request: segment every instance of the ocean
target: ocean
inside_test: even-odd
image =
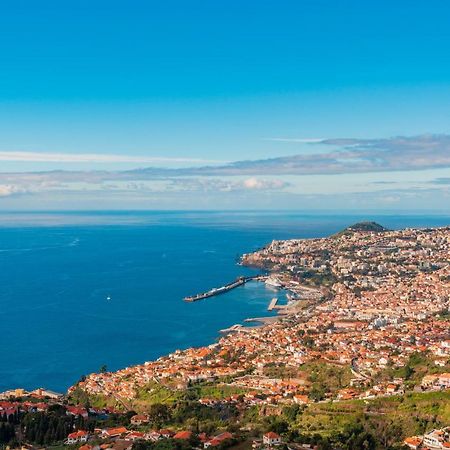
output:
[[[18,387],[29,389],[43,387],[63,392],[83,375],[96,371],[103,365],[113,370],[154,359],[177,349],[211,344],[218,339],[220,329],[242,322],[245,318],[269,315],[267,307],[272,297],[284,296],[261,283],[253,282],[222,295],[193,303],[184,303],[181,298],[230,282],[238,276],[252,274],[257,271],[236,265],[239,255],[259,248],[274,239],[323,237],[361,220],[374,220],[389,228],[441,226],[450,224],[450,216],[313,215],[279,212],[140,212],[0,213],[0,301],[2,340],[0,348],[0,391]]]

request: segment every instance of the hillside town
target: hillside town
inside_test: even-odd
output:
[[[317,406],[345,404],[356,401],[355,405],[370,405],[372,401],[416,395],[444,395],[450,388],[450,228],[387,230],[370,223],[356,225],[328,238],[276,241],[253,253],[242,255],[241,264],[256,267],[269,274],[264,279],[269,288],[287,291],[288,304],[278,306],[278,315],[253,326],[235,326],[209,346],[179,350],[161,358],[114,372],[103,371],[86,376],[69,389],[65,402],[65,412],[83,418],[134,413],[128,419],[128,426],[99,427],[98,423],[89,430],[73,425],[65,439],[66,444],[79,446],[85,450],[93,448],[88,442],[103,442],[101,448],[128,448],[138,441],[155,442],[164,439],[184,440],[196,448],[232,445],[243,432],[251,434],[253,448],[270,448],[287,445],[291,448],[317,448],[306,437],[301,445],[292,442],[292,434],[284,436],[274,427],[269,427],[256,436],[251,424],[242,427],[242,419],[250,411],[257,411],[260,418],[276,417],[295,410],[297,414]],[[221,413],[228,407],[238,419],[233,430],[226,427],[205,432],[196,427],[180,424],[172,429],[164,428],[165,423],[152,423],[147,414],[152,403],[175,404],[188,395],[190,405]],[[448,424],[435,420],[422,426],[421,434],[395,436],[399,444],[415,449],[450,448]],[[39,403],[3,404],[10,412],[22,408],[47,408]],[[45,395],[54,402],[60,401],[55,394],[41,390],[27,395]],[[24,396],[24,392],[9,392],[3,398]]]
[[[450,287],[450,228],[372,232],[349,229],[330,238],[276,241],[259,251],[242,256],[242,263],[270,271],[272,279],[291,292],[289,304],[280,308],[278,320],[257,327],[238,327],[215,343],[205,347],[177,351],[160,359],[114,372],[92,374],[71,389],[79,388],[93,395],[114,396],[128,402],[136,397],[140,390],[153,381],[173,389],[184,389],[191,383],[220,381],[226,379],[226,384],[242,387],[245,391],[242,401],[246,404],[311,402],[311,384],[300,369],[309,363],[321,361],[348,369],[351,374],[348,384],[334,391],[323,393],[326,399],[370,398],[402,392],[406,389],[405,380],[397,377],[377,383],[377,376],[388,369],[398,369],[406,366],[411,355],[427,352],[433,363],[433,373],[425,374],[419,389],[440,389],[450,387],[450,337],[449,324],[440,316],[448,314]],[[269,377],[265,368],[275,365],[296,376],[282,377]],[[302,297],[305,290],[315,290],[316,296]],[[210,399],[200,399],[205,404]]]

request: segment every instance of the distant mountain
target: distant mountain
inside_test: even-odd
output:
[[[344,231],[351,231],[356,232],[360,231],[367,232],[382,232],[387,231],[387,228],[386,228],[379,224],[375,222],[371,221],[366,221],[364,222],[359,222],[346,228]]]

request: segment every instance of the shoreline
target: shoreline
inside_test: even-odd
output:
[[[212,340],[200,345],[193,345],[183,346],[180,350],[184,351],[193,348],[199,348],[213,344],[218,339],[222,338],[231,332],[251,330],[256,328],[260,328],[277,322],[291,314],[284,311],[292,306],[285,305],[279,305],[272,310],[277,312],[273,315],[243,318],[240,322],[223,329],[216,330],[215,335]],[[11,387],[0,393],[13,391],[22,390],[29,392],[39,389],[53,391],[53,387],[48,387],[45,383],[41,383],[36,387],[27,387],[21,386]],[[164,352],[153,358],[136,363],[125,367],[131,367],[155,361],[175,352],[180,349],[175,349],[170,352]],[[268,276],[264,274],[251,275],[250,282],[261,283],[265,284],[265,280]],[[288,292],[292,292],[288,289],[283,287],[277,287],[265,285],[268,288],[273,288],[273,293]],[[75,383],[71,381],[68,387],[63,389],[56,389],[56,391],[63,392],[64,397],[68,392]],[[124,368],[120,368],[113,371],[117,371]],[[271,303],[269,299],[268,305]],[[223,293],[227,294],[228,292]]]
[[[223,329],[219,330],[220,338],[230,333],[249,331],[256,328],[261,328],[278,322],[291,316],[299,313],[311,306],[305,303],[310,299],[307,297],[301,297],[298,292],[284,286],[276,287],[271,286],[279,292],[285,292],[288,299],[287,304],[280,305],[276,305],[270,308],[274,298],[269,302],[267,312],[276,311],[275,315],[262,316],[256,317],[250,317],[245,319],[240,323],[235,324]],[[298,289],[306,290],[310,292],[314,291],[315,293],[320,294],[320,290],[312,288],[308,286],[299,285]],[[288,297],[289,294],[296,296],[295,300]],[[298,308],[300,304],[302,307]]]
[[[251,276],[251,282],[259,283],[263,282],[266,288],[273,290],[273,295],[278,295],[283,292],[287,299],[287,304],[277,305],[272,310],[266,309],[267,312],[276,312],[272,315],[244,318],[240,322],[225,328],[217,330],[213,340],[200,345],[190,345],[181,348],[181,351],[192,349],[200,348],[211,345],[216,341],[231,333],[240,332],[250,332],[255,329],[262,328],[276,323],[293,315],[297,314],[306,309],[309,305],[308,297],[300,297],[299,293],[284,285],[276,286],[264,283],[269,275],[274,275],[269,272],[268,273],[255,275]],[[0,395],[6,392],[21,390],[28,392],[39,389],[49,391],[53,391],[52,387],[43,383],[36,387],[11,387],[0,393]],[[149,362],[153,362],[165,357],[175,352],[180,349],[176,349],[170,352],[163,352],[159,356],[140,362],[131,365],[126,367],[138,366]],[[70,388],[75,384],[72,382],[67,388],[61,389],[56,389],[56,391],[63,392],[63,396],[69,395]],[[320,290],[300,285],[296,288],[320,292]],[[294,296],[296,299],[289,299],[289,294]],[[273,299],[268,302],[269,307]],[[113,371],[124,370],[120,368]]]

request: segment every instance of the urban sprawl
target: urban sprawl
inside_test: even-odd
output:
[[[450,338],[449,303],[450,285],[450,228],[387,230],[374,223],[360,223],[328,238],[274,241],[261,250],[241,256],[241,264],[258,268],[268,275],[265,281],[269,288],[286,290],[288,304],[275,306],[279,314],[275,317],[263,318],[254,326],[233,326],[217,342],[205,347],[180,350],[156,360],[114,372],[103,371],[89,375],[70,388],[64,399],[50,399],[41,405],[43,411],[54,403],[65,403],[67,414],[100,414],[96,408],[77,404],[75,399],[88,398],[94,403],[104,401],[102,413],[107,415],[108,407],[118,414],[134,411],[127,427],[115,427],[112,432],[98,426],[90,431],[74,427],[65,439],[66,443],[91,448],[101,444],[105,448],[132,447],[139,440],[153,442],[165,439],[188,441],[194,435],[197,440],[191,447],[223,446],[248,438],[254,448],[285,446],[292,448],[322,448],[319,444],[302,442],[283,430],[270,427],[268,417],[282,417],[288,410],[303,411],[303,416],[316,408],[345,408],[347,404],[363,405],[366,415],[372,402],[395,398],[441,396],[448,409],[450,384]],[[253,430],[251,420],[241,427],[218,429],[209,434],[190,426],[176,429],[155,429],[148,415],[146,399],[159,392],[165,392],[172,402],[198,385],[200,394],[191,400],[203,408],[216,409],[232,407],[241,418],[249,411],[256,411],[267,426]],[[398,436],[398,445],[416,449],[450,449],[449,423],[430,420],[417,434]],[[24,402],[7,400],[18,395],[4,392],[0,409],[11,411],[28,408]],[[327,430],[302,428],[302,419],[296,418],[300,434],[320,433]]]

